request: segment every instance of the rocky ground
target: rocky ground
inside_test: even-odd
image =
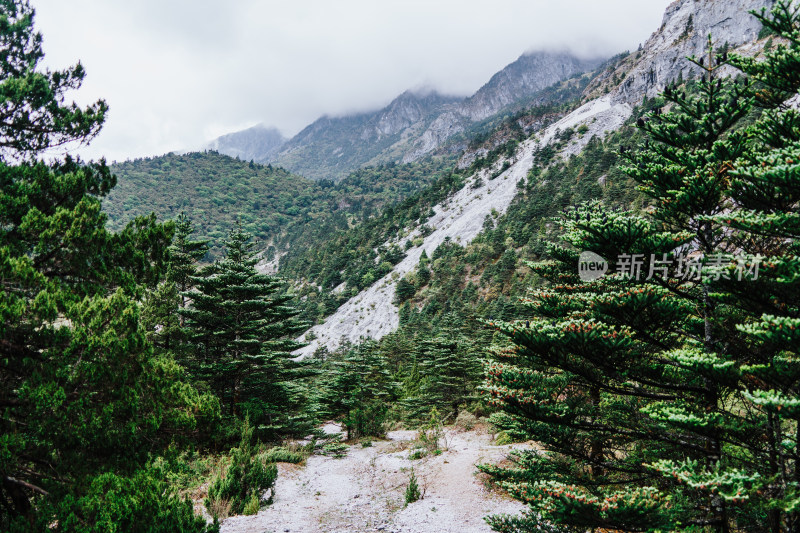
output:
[[[340,459],[317,455],[309,457],[305,466],[280,464],[274,503],[256,515],[231,517],[222,524],[222,533],[319,532],[367,532],[374,531],[420,533],[467,533],[491,531],[483,519],[488,514],[520,512],[524,506],[496,490],[488,488],[474,466],[479,463],[495,463],[504,459],[511,448],[525,445],[493,446],[491,436],[479,430],[466,431],[447,428],[443,453],[410,460],[417,434],[413,431],[392,431],[384,441],[374,441],[371,447],[351,446],[346,456]],[[420,500],[405,507],[404,496],[412,466],[424,495]]]

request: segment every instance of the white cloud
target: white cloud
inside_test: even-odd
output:
[[[32,0],[37,13],[36,26],[43,33],[47,65],[57,69],[81,60],[87,71],[87,80],[75,99],[82,103],[105,97],[111,107],[106,126],[90,147],[79,150],[84,157],[118,160],[201,146],[213,137],[261,122],[276,126],[289,136],[321,115],[378,108],[406,89],[426,85],[446,93],[466,95],[476,91],[493,74],[527,50],[568,48],[581,55],[607,56],[639,46],[659,25],[668,0],[560,0],[496,0],[490,3],[461,0],[338,0],[261,1],[257,0],[105,0]]]

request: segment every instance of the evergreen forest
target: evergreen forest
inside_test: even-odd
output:
[[[384,163],[359,169],[339,181],[314,181],[280,168],[207,151],[113,163],[52,155],[53,149],[94,140],[107,120],[110,106],[102,99],[84,106],[67,102],[88,75],[80,62],[60,70],[46,69],[33,9],[26,0],[0,0],[0,523],[0,532],[215,532],[230,515],[254,515],[273,504],[283,463],[302,465],[314,454],[337,458],[400,429],[418,430],[421,455],[438,456],[445,426],[490,428],[495,445],[519,444],[503,462],[475,465],[487,486],[525,505],[523,514],[488,514],[484,526],[499,532],[800,532],[800,148],[800,8],[790,0],[778,0],[769,11],[753,13],[772,37],[759,57],[736,55],[709,38],[704,54],[688,58],[701,74],[671,81],[658,96],[643,99],[620,128],[588,139],[586,126],[566,129],[540,149],[506,212],[488,215],[477,238],[465,243],[447,239],[395,283],[399,326],[385,336],[297,357],[310,328],[392,271],[412,246],[411,229],[430,234],[434,208],[465,187],[477,171],[494,168],[543,127],[579,107],[586,75],[552,89],[553,103],[529,106],[465,133],[458,141],[481,155],[465,162],[451,151],[410,163]],[[406,507],[426,497],[412,467],[404,494]],[[605,262],[606,274],[588,279],[582,269],[588,252]],[[558,154],[579,138],[586,148],[571,157]],[[179,197],[163,193],[163,188],[190,191]],[[342,433],[322,431],[333,420]]]

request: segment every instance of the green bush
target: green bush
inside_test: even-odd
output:
[[[243,511],[242,515],[254,515],[258,513],[260,506],[260,499],[257,494],[254,493],[245,505]]]
[[[422,498],[422,494],[418,485],[417,479],[414,472],[412,467],[410,478],[405,493],[405,505],[418,501]]]
[[[501,431],[497,435],[495,439],[495,445],[505,445],[513,443],[513,439],[505,432]]]
[[[276,463],[280,462],[296,464],[302,462],[304,458],[302,454],[290,450],[284,447],[276,447],[270,449],[259,457],[266,463]]]
[[[444,427],[441,420],[438,409],[434,407],[431,409],[428,422],[419,430],[418,439],[422,445],[430,452],[435,450],[439,450],[441,442],[445,438]]]
[[[469,430],[473,429],[478,422],[478,418],[473,414],[468,411],[462,410],[458,415],[455,421],[455,425],[464,429]]]
[[[341,458],[345,456],[348,450],[348,446],[346,444],[339,442],[334,442],[323,445],[323,454],[329,456],[337,458]]]
[[[423,448],[419,448],[410,453],[408,457],[409,460],[417,460],[422,458],[427,455],[428,451]]]
[[[264,492],[273,488],[277,477],[277,468],[274,463],[267,463],[254,455],[250,442],[253,430],[248,421],[245,422],[242,432],[242,438],[239,448],[231,450],[232,456],[232,463],[223,474],[216,476],[211,483],[206,501],[206,506],[211,514],[216,517],[228,511],[233,514],[242,514],[253,499],[257,499],[259,507]]]
[[[345,415],[341,422],[348,428],[349,438],[358,438],[367,436],[381,438],[385,436],[385,430],[384,423],[386,420],[388,412],[388,408],[385,402],[380,400],[374,400],[369,402],[365,402]]]
[[[22,517],[9,525],[8,533],[49,532],[53,531],[75,533],[139,532],[158,533],[210,533],[219,531],[219,523],[209,524],[201,517],[195,515],[191,501],[172,492],[166,482],[158,478],[155,472],[148,470],[141,470],[126,478],[110,472],[96,476],[89,481],[88,490],[80,496],[69,494],[56,503],[46,499],[39,501],[37,514],[41,520],[33,523]]]

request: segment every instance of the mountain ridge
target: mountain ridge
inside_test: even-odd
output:
[[[760,30],[760,22],[730,23],[737,13],[768,6],[771,0],[709,0],[705,2],[678,0],[668,7],[662,24],[637,53],[609,67],[584,93],[583,105],[520,144],[511,155],[502,155],[488,168],[483,167],[465,178],[464,186],[447,199],[433,207],[433,214],[422,227],[406,229],[402,237],[384,245],[405,248],[406,257],[380,279],[348,300],[322,323],[315,326],[298,339],[310,344],[296,352],[300,356],[312,355],[319,348],[334,350],[349,342],[357,342],[363,337],[378,339],[398,328],[400,322],[398,309],[393,297],[400,280],[410,273],[424,252],[428,256],[448,239],[463,247],[481,233],[485,219],[490,221],[504,214],[537,160],[546,154],[549,161],[565,161],[578,154],[594,139],[601,139],[623,125],[632,115],[635,105],[656,94],[674,77],[691,72],[691,63],[679,64],[678,57],[703,54],[705,41],[699,37],[715,28],[727,32],[714,36],[750,54],[759,47],[753,44]],[[604,184],[605,176],[587,176],[588,180]],[[715,6],[708,14],[702,11],[709,3]],[[424,227],[437,228],[432,232],[424,232]],[[620,76],[627,67],[631,75]]]
[[[341,116],[323,116],[313,122],[284,144],[274,156],[259,158],[260,162],[276,164],[313,179],[329,179],[337,181],[356,169],[366,165],[389,162],[393,159],[380,156],[390,152],[395,144],[404,141],[403,135],[408,133],[416,126],[427,123],[432,117],[461,98],[442,95],[434,91],[423,93],[405,91],[386,106],[376,111],[363,112]]]
[[[275,127],[269,127],[263,124],[259,124],[249,128],[220,136],[206,145],[204,149],[213,150],[228,156],[245,160],[254,160],[259,161],[274,154],[289,140]]]
[[[495,74],[473,94],[467,97],[445,96],[434,90],[421,91],[407,90],[381,109],[337,116],[323,115],[276,149],[262,154],[250,154],[256,162],[276,164],[312,179],[330,179],[337,181],[352,171],[365,165],[395,162],[409,163],[433,153],[455,135],[465,132],[470,126],[504,111],[521,108],[538,93],[559,82],[596,67],[602,59],[581,59],[567,52],[534,51],[524,53]],[[239,131],[224,137],[232,141]]]

